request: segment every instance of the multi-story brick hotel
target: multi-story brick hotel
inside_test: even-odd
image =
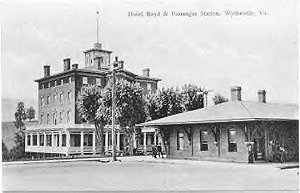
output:
[[[82,88],[87,85],[97,85],[104,88],[113,73],[110,70],[112,52],[102,49],[101,43],[95,43],[93,48],[84,51],[85,59],[85,64],[83,68],[79,68],[77,64],[71,64],[71,59],[67,58],[63,60],[63,71],[59,73],[51,75],[49,65],[44,66],[44,77],[36,80],[38,84],[38,115],[39,125],[26,128],[25,152],[66,155],[79,154],[97,154],[95,130],[94,126],[83,122],[78,112],[76,104],[78,93],[82,92]],[[124,61],[120,61],[116,58],[119,68],[116,72],[116,78],[139,84],[143,89],[144,94],[150,91],[156,91],[159,79],[150,77],[149,68],[143,69],[142,75],[138,75],[124,69]],[[149,130],[148,136],[144,131],[142,139],[136,141],[136,146],[141,146],[144,150],[156,140],[153,130]],[[122,150],[125,144],[125,136],[121,129],[117,127],[116,140],[117,150]],[[107,126],[105,132],[105,150],[109,151],[112,145],[111,138],[110,127]]]

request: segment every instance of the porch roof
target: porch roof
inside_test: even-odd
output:
[[[285,104],[267,103],[247,101],[231,101],[216,105],[205,108],[195,110],[177,114],[159,119],[147,122],[137,125],[140,126],[151,126],[174,125],[192,124],[207,123],[227,122],[244,121],[267,120],[272,121],[283,121],[298,120],[298,106],[294,104]]]

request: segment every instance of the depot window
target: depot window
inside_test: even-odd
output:
[[[177,150],[182,150],[183,148],[184,136],[183,132],[177,132]]]
[[[232,128],[228,130],[228,151],[231,152],[237,152],[237,148],[236,135],[236,130],[233,128]]]
[[[204,130],[200,131],[200,151],[208,151],[208,132],[207,130]]]

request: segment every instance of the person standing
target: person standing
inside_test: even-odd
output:
[[[157,158],[156,156],[157,152],[156,146],[153,144],[152,147],[152,157]]]
[[[157,152],[160,159],[160,157],[165,158],[163,156],[161,143],[159,143],[159,145],[157,147]]]

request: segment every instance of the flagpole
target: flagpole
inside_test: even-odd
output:
[[[97,43],[99,43],[99,11],[96,12],[97,16],[96,20],[97,22]]]

